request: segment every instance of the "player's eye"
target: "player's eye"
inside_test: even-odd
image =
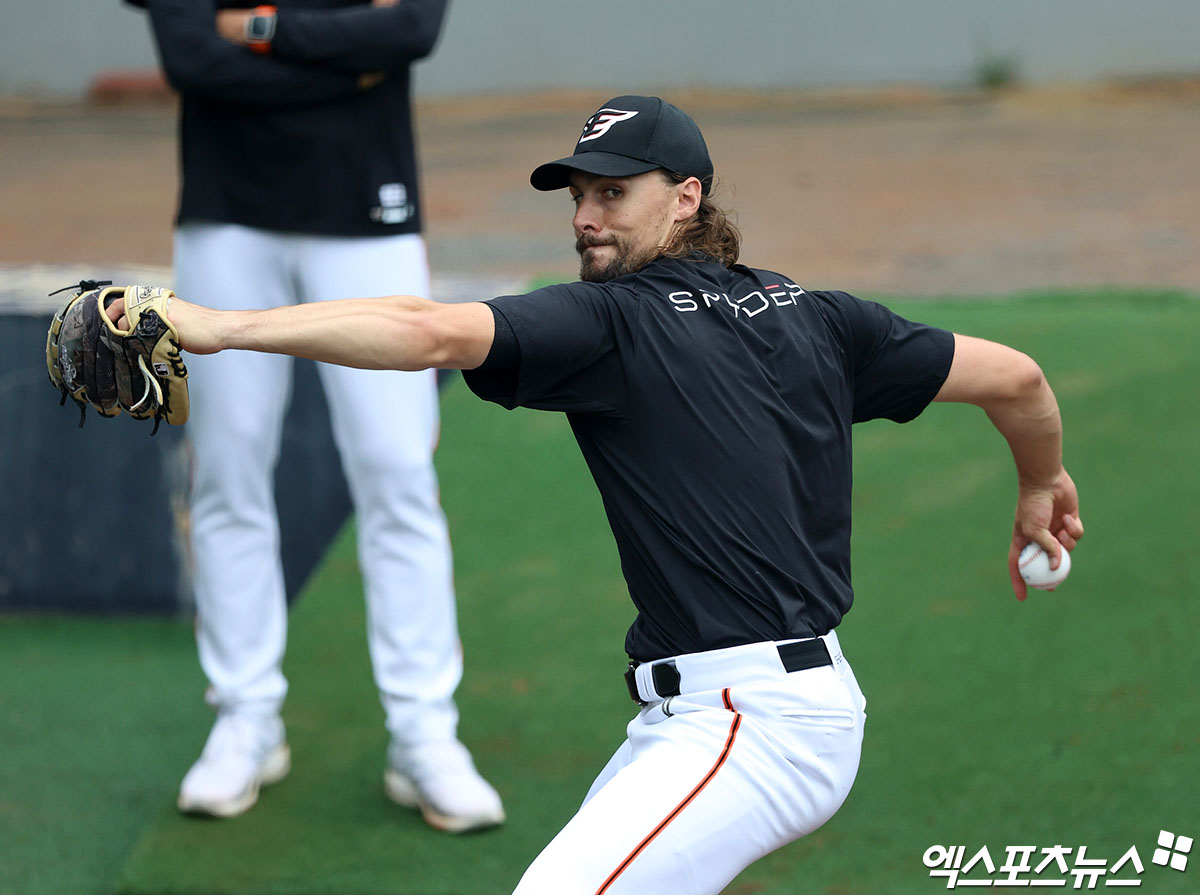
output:
[[[617,187],[609,187],[602,192],[607,198],[614,199],[619,198],[622,194],[622,190]]]

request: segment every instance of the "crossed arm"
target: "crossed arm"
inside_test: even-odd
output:
[[[355,73],[384,72],[398,65],[406,65],[429,54],[436,43],[446,11],[446,0],[370,0],[370,2],[334,8],[286,9],[279,13],[273,54],[294,62],[309,63]],[[216,30],[220,36],[231,43],[245,46],[244,27],[253,9],[225,8],[216,11]]]
[[[183,93],[211,100],[261,107],[302,106],[349,98],[380,83],[387,71],[426,56],[433,49],[445,15],[446,0],[382,0],[340,8],[305,10],[286,9],[281,17],[271,55],[252,54],[244,45],[243,27],[251,9],[216,9],[212,0],[146,0],[162,65],[172,86]]]

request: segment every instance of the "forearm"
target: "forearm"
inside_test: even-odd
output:
[[[430,328],[422,324],[431,302],[409,296],[391,296],[384,298],[339,300],[281,307],[267,310],[230,312],[221,316],[220,347],[290,355],[330,363],[367,369],[419,370],[435,365],[438,360]]]
[[[1019,485],[1024,488],[1053,488],[1062,470],[1062,426],[1058,405],[1052,390],[1039,369],[1034,366],[1036,376],[1031,372],[1027,381],[1011,396],[986,402],[982,406],[992,423],[1008,442],[1017,469]]]
[[[1057,401],[1039,366],[1028,355],[1001,344],[956,333],[954,358],[948,375],[935,400],[975,404],[983,409],[1010,446],[1017,468],[1020,485],[1024,487],[1050,487],[1062,469],[1062,426]]]
[[[1008,559],[1012,589],[1019,600],[1025,600],[1027,590],[1018,565],[1022,549],[1032,541],[1038,542],[1051,558],[1052,568],[1058,568],[1061,549],[1072,550],[1083,533],[1076,487],[1062,464],[1062,429],[1057,403],[1048,383],[1039,375],[1037,385],[1029,388],[1028,393],[996,406],[985,407],[989,417],[1008,442],[1017,466],[1019,487]]]
[[[440,32],[446,9],[446,0],[375,0],[370,4],[328,9],[285,9],[277,11],[270,55],[299,63],[319,65],[356,74],[388,71],[411,63],[428,55],[432,50]],[[251,9],[222,9],[216,15],[217,30],[226,41],[243,46],[249,45],[243,31]]]
[[[495,330],[490,308],[480,303],[444,304],[410,296],[390,296],[377,298],[315,302],[256,311],[218,311],[184,302],[172,306],[170,317],[179,330],[183,349],[197,354],[236,349],[296,356],[339,365],[367,369],[419,370],[434,367],[469,369],[485,360]]]
[[[405,0],[397,3],[377,3],[336,9],[300,10],[283,10],[278,16],[273,51],[282,58],[324,65],[356,73],[385,71],[409,64],[432,53],[441,29],[446,9],[446,0]]]
[[[1017,566],[1020,550],[1032,540],[1040,544],[1053,558],[1055,568],[1060,548],[1072,549],[1083,533],[1076,487],[1062,464],[1062,423],[1056,399],[1039,366],[1029,356],[1001,344],[956,334],[954,358],[949,373],[935,400],[970,403],[981,407],[1009,444],[1017,469],[1019,487],[1009,558],[1009,571],[1014,593],[1023,601],[1027,589]]]

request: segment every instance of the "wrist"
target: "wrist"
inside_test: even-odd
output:
[[[1066,473],[1064,466],[1060,463],[1055,470],[1019,472],[1018,477],[1018,488],[1024,492],[1054,492],[1060,485]]]
[[[257,346],[254,340],[256,324],[262,312],[254,310],[219,311],[214,315],[212,332],[218,350],[238,349],[243,350],[256,350]]]
[[[260,5],[251,11],[244,24],[243,37],[247,46],[254,51],[263,54],[269,54],[275,34],[277,19],[277,10],[275,6],[267,5]]]

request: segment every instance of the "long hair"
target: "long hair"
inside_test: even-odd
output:
[[[698,210],[692,218],[676,227],[662,253],[663,257],[674,258],[684,257],[694,252],[700,252],[713,258],[728,267],[732,267],[739,259],[741,236],[739,229],[729,219],[726,212],[715,204],[709,196],[702,196]],[[668,181],[675,184],[683,183],[689,176],[660,169]]]

